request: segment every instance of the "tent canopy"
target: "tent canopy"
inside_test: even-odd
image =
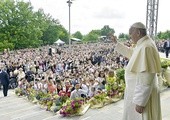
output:
[[[65,44],[65,42],[59,39],[55,42],[53,43],[57,44]]]
[[[81,40],[77,38],[71,38],[72,41],[75,41],[80,42]]]

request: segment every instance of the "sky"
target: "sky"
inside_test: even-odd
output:
[[[146,23],[146,14],[147,0],[73,0],[71,6],[70,10],[71,20],[70,18],[71,24],[71,33],[75,33],[76,31],[80,31],[83,35],[87,34],[92,30],[101,29],[105,25],[109,25],[110,28],[114,28],[116,36],[120,34],[118,33],[126,33],[128,34],[129,27],[135,22],[141,22]],[[67,0],[23,0],[26,2],[30,1],[36,12],[39,8],[40,8],[44,10],[45,13],[49,13],[52,17],[59,20],[60,24],[64,26],[68,31],[69,29],[69,9],[68,5]],[[170,0],[159,0],[158,24],[157,32],[161,31],[164,32],[167,30],[170,30],[170,15],[166,14],[170,11],[169,3],[170,5]]]

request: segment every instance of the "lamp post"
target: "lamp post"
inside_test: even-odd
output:
[[[70,11],[71,5],[73,0],[69,0],[67,1],[69,8],[69,49],[71,46],[71,21],[70,16],[71,18],[71,12]]]

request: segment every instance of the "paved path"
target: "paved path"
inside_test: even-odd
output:
[[[50,112],[49,112],[44,109],[40,108],[40,106],[38,105],[36,105],[30,102],[26,99],[22,97],[18,97],[15,95],[13,90],[10,90],[9,92],[9,96],[7,97],[2,97],[2,91],[0,91],[0,120],[57,120],[55,119],[62,120],[121,120],[123,109],[123,100],[119,101],[119,102],[108,105],[100,109],[90,109],[82,116],[73,117],[69,118],[65,117],[61,117],[59,114],[55,115]],[[163,120],[170,120],[170,88],[168,88],[161,92],[161,98],[162,110]]]

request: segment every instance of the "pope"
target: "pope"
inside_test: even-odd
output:
[[[140,22],[136,22],[130,27],[129,31],[129,35],[132,41],[135,46],[134,48],[127,47],[117,41],[115,36],[110,36],[110,37],[115,45],[115,51],[116,51],[128,58],[129,58],[129,61],[125,69],[125,82],[126,84],[124,100],[124,105],[123,120],[162,120],[161,111],[160,96],[160,92],[158,88],[158,82],[157,73],[161,73],[161,67],[159,54],[156,46],[155,43],[147,34],[146,28],[144,24]]]

